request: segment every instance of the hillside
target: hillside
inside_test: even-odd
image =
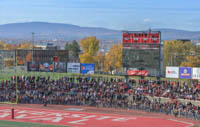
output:
[[[0,38],[21,39],[26,40],[30,40],[32,36],[32,32],[36,33],[35,34],[35,40],[63,40],[67,41],[74,40],[79,40],[85,37],[91,36],[95,36],[100,39],[106,41],[112,41],[117,43],[121,42],[122,35],[120,30],[114,30],[105,28],[89,27],[82,27],[74,25],[68,24],[53,23],[39,22],[28,22],[26,23],[16,23],[10,24],[0,25]],[[195,40],[200,39],[200,31],[190,31],[171,29],[153,29],[156,30],[160,30],[162,34],[162,40],[186,39],[188,39]]]
[[[96,36],[101,39],[108,40],[121,40],[121,36],[120,31],[112,30],[104,28],[83,27],[82,27],[69,24],[48,23],[42,22],[30,22],[28,23],[16,23],[10,24],[0,25],[0,37],[2,38],[6,38],[25,39],[31,39],[32,35],[31,34],[33,31],[35,34],[36,39],[41,40],[50,40],[54,39],[63,40],[79,40],[82,38],[90,36]]]

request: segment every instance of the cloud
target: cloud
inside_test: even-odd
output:
[[[142,21],[145,23],[148,23],[152,21],[150,20],[152,19],[146,18]]]

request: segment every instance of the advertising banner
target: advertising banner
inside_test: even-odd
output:
[[[28,62],[27,65],[27,70],[30,71],[39,71],[39,63],[34,63],[36,62],[31,63],[33,62]]]
[[[200,81],[200,68],[193,68],[192,75],[192,79],[199,79]]]
[[[67,73],[80,73],[80,63],[67,63]]]
[[[94,74],[95,70],[95,64],[93,64],[81,63],[81,73],[84,74]]]
[[[127,75],[138,76],[148,76],[148,71],[146,70],[127,70]]]
[[[53,63],[43,62],[41,63],[40,64],[40,70],[38,71],[45,72],[53,72]]]
[[[177,67],[166,67],[166,78],[179,78],[179,68]]]
[[[180,67],[179,70],[179,78],[184,79],[191,79],[192,77],[192,68],[190,67]]]
[[[54,69],[55,67],[54,71],[57,72],[66,72],[66,63],[62,62],[55,62],[54,65]]]

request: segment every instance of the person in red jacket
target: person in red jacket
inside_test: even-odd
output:
[[[47,105],[47,96],[45,94],[43,97],[44,103],[44,107],[48,106]]]

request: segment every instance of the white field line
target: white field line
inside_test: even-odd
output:
[[[186,126],[187,127],[194,126],[194,124],[189,122],[182,121],[178,120],[170,119],[169,120],[181,123],[188,124],[190,125]]]
[[[101,113],[87,112],[72,111],[68,111],[64,110],[64,112],[76,113],[87,114],[87,113],[92,114],[104,115],[117,116],[122,116],[131,117],[135,117],[150,118],[161,118],[159,117],[149,117],[139,116],[133,115],[115,114],[116,113],[111,114],[105,113]],[[35,111],[39,110],[40,111],[47,111],[47,113],[51,113],[55,111],[58,112],[62,112],[63,110],[48,109],[42,109],[44,108],[40,109],[36,108],[31,108],[24,107],[26,108],[22,107],[17,107],[13,109],[27,110],[34,110],[35,109]],[[9,107],[3,107],[1,108],[12,109]]]

